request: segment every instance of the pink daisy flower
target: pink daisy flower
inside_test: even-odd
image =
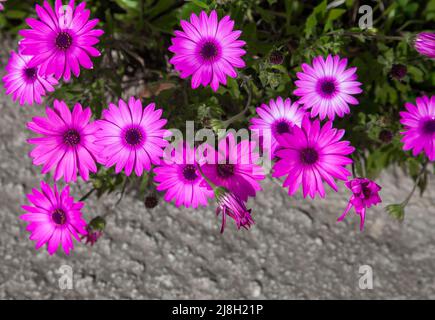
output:
[[[100,56],[100,52],[92,46],[99,42],[99,38],[105,31],[93,28],[98,24],[99,20],[95,19],[89,21],[90,11],[85,9],[86,4],[84,1],[75,8],[75,1],[71,0],[68,5],[63,6],[61,0],[56,0],[54,10],[47,1],[44,1],[42,8],[38,3],[35,8],[39,19],[31,18],[25,19],[31,29],[22,30],[18,33],[25,38],[20,43],[21,53],[33,56],[29,66],[34,67],[40,65],[40,73],[44,75],[55,74],[56,79],[64,78],[67,82],[71,76],[71,71],[77,78],[80,73],[80,66],[89,69],[93,68],[93,64],[89,56],[96,57]]]
[[[158,184],[157,191],[166,191],[164,199],[169,202],[174,199],[177,207],[181,206],[197,208],[200,205],[206,206],[209,198],[213,198],[213,191],[208,188],[204,179],[198,169],[204,162],[204,159],[196,159],[196,149],[191,147],[186,143],[181,143],[174,151],[172,159],[163,160],[160,166],[154,168],[155,175],[154,179]]]
[[[12,95],[13,102],[19,100],[20,105],[26,104],[31,105],[35,102],[38,104],[42,104],[42,96],[45,96],[46,92],[52,92],[55,90],[53,86],[57,85],[58,81],[52,76],[42,76],[38,74],[39,67],[30,67],[29,62],[32,57],[11,52],[11,56],[5,69],[7,72],[3,79],[3,80],[7,95]]]
[[[277,138],[281,148],[276,153],[280,160],[275,163],[273,177],[287,176],[282,187],[289,187],[289,195],[295,194],[301,184],[302,185],[304,199],[308,194],[313,199],[318,192],[322,199],[325,195],[325,191],[323,185],[323,180],[327,182],[331,188],[337,191],[337,186],[333,178],[345,181],[352,174],[344,167],[353,162],[347,155],[351,154],[354,150],[348,141],[340,141],[346,131],[332,128],[332,122],[328,121],[322,128],[318,119],[313,122],[307,117],[303,120],[301,128],[293,127],[293,134],[285,134]]]
[[[404,144],[403,149],[406,151],[412,149],[413,156],[417,156],[420,152],[424,151],[429,159],[431,161],[435,161],[435,96],[428,97],[424,96],[416,99],[416,106],[410,103],[405,104],[407,111],[400,112],[401,117],[400,122],[405,126],[405,131],[401,132],[403,136],[402,141]]]
[[[172,45],[168,49],[175,54],[170,61],[180,73],[182,79],[192,76],[191,85],[193,89],[198,88],[201,83],[204,87],[209,84],[214,91],[217,91],[220,83],[226,85],[227,81],[227,75],[233,78],[237,77],[237,73],[234,68],[241,68],[245,67],[245,62],[240,58],[247,52],[240,48],[245,45],[245,41],[237,40],[241,34],[241,31],[233,31],[234,21],[228,16],[226,16],[218,22],[217,12],[213,10],[208,17],[203,10],[198,17],[193,12],[189,21],[181,20],[181,26],[183,31],[174,31],[176,37],[172,38]]]
[[[77,181],[77,171],[86,182],[89,178],[89,172],[97,172],[96,157],[98,153],[97,147],[94,143],[97,128],[94,124],[89,122],[91,117],[91,111],[89,107],[84,110],[78,102],[74,107],[72,114],[65,102],[56,100],[54,103],[54,109],[47,107],[46,110],[47,117],[35,117],[27,125],[28,129],[40,135],[39,137],[29,139],[28,142],[37,146],[30,153],[34,165],[44,165],[41,172],[44,174],[51,171],[54,172],[54,180],[56,181],[64,177],[65,182]]]
[[[73,236],[77,241],[81,241],[79,235],[86,235],[86,222],[82,217],[81,209],[85,206],[83,202],[74,202],[74,198],[69,195],[69,185],[59,192],[54,184],[53,190],[49,185],[42,181],[41,184],[41,191],[33,189],[31,194],[26,195],[31,205],[23,205],[22,208],[28,213],[21,215],[20,219],[29,222],[26,230],[31,233],[29,239],[36,242],[36,250],[46,243],[49,254],[52,255],[56,252],[60,243],[67,256],[74,247],[73,242]]]
[[[370,208],[372,205],[376,205],[382,201],[379,195],[379,192],[382,188],[373,181],[366,178],[356,178],[352,180],[345,183],[346,187],[353,193],[345,210],[342,215],[338,219],[338,221],[342,221],[346,216],[352,207],[354,207],[356,214],[360,216],[360,229],[362,232],[364,225],[366,208]]]
[[[276,137],[286,133],[291,133],[294,125],[300,127],[305,114],[305,111],[301,108],[297,102],[292,104],[291,100],[288,98],[284,101],[280,96],[275,100],[270,100],[269,105],[263,103],[260,107],[256,108],[256,112],[260,117],[251,119],[252,126],[248,127],[261,137],[268,133],[271,137],[271,142],[270,153],[272,157],[278,145]]]
[[[207,159],[213,159],[201,167],[204,174],[214,184],[225,188],[232,192],[243,201],[247,201],[249,196],[254,197],[257,191],[261,190],[261,186],[257,181],[265,179],[263,168],[255,163],[259,160],[259,154],[255,151],[255,142],[251,142],[247,140],[241,141],[238,145],[232,132],[229,132],[225,138],[219,141],[218,152],[210,147],[206,149],[207,153]]]
[[[418,34],[415,40],[414,45],[415,49],[421,54],[433,59],[435,59],[435,33],[423,32]]]
[[[295,83],[298,88],[294,92],[294,94],[301,97],[298,102],[304,105],[306,109],[311,108],[311,117],[319,116],[322,121],[327,115],[330,120],[334,120],[336,114],[341,117],[350,112],[349,105],[356,105],[360,102],[351,95],[361,93],[360,82],[357,82],[356,67],[346,69],[347,63],[347,59],[342,59],[338,56],[334,56],[328,55],[326,61],[320,56],[313,59],[313,66],[303,63],[302,66],[303,72],[297,72],[298,79]]]
[[[161,128],[167,123],[167,119],[161,119],[162,109],[155,110],[155,104],[151,103],[145,108],[142,107],[141,101],[131,97],[128,104],[122,100],[119,100],[119,107],[111,103],[108,109],[103,111],[103,119],[97,122],[100,129],[96,134],[97,138],[96,143],[101,147],[100,160],[107,168],[114,166],[116,163],[115,172],[119,174],[125,167],[125,173],[128,177],[134,169],[137,176],[141,176],[144,169],[148,171],[151,169],[151,164],[160,164],[160,159],[163,154],[163,148],[169,143],[163,138],[170,135],[169,131]]]

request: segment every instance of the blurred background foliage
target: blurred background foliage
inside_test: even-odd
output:
[[[127,99],[132,89],[147,103],[153,101],[164,110],[164,115],[169,121],[168,128],[185,129],[185,120],[194,120],[197,128],[230,126],[234,128],[247,127],[249,119],[255,115],[255,107],[278,96],[295,98],[292,94],[297,73],[302,62],[310,63],[316,55],[338,54],[349,59],[349,65],[358,67],[359,80],[363,83],[364,93],[358,96],[360,104],[351,108],[351,114],[334,122],[334,126],[346,129],[346,137],[357,149],[354,155],[356,175],[376,178],[383,169],[392,164],[400,166],[410,174],[422,192],[426,186],[428,171],[424,155],[416,158],[403,151],[400,136],[399,111],[403,109],[405,102],[414,102],[416,97],[423,95],[433,95],[435,84],[434,61],[419,55],[413,48],[413,40],[416,33],[435,28],[435,0],[386,0],[368,1],[348,0],[336,1],[256,0],[87,0],[87,6],[91,8],[93,17],[98,17],[105,33],[99,46],[103,53],[95,62],[94,70],[83,70],[80,78],[62,84],[47,100],[64,99],[71,107],[76,101],[91,106],[97,119],[109,101],[117,101],[120,97]],[[168,61],[172,54],[167,50],[174,30],[180,28],[179,19],[188,19],[191,13],[216,9],[220,18],[228,14],[235,22],[235,28],[243,31],[241,38],[247,42],[246,69],[240,70],[238,79],[230,79],[226,88],[221,86],[216,94],[210,88],[190,89],[190,80],[181,80]],[[18,30],[26,27],[24,18],[35,15],[34,4],[41,1],[8,0],[6,10],[0,14],[0,29],[10,37],[17,37]],[[119,188],[125,190],[127,182],[133,182],[134,188],[146,193],[150,184],[149,176],[128,179],[115,176],[111,170],[101,170],[93,179],[94,188],[99,194]],[[363,4],[373,8],[373,28],[362,30],[357,25],[362,15],[358,11]],[[392,214],[400,217],[400,212],[396,210]]]

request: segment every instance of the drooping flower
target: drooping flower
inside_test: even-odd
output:
[[[81,241],[79,235],[86,235],[86,222],[82,217],[81,209],[85,206],[83,202],[74,202],[74,198],[69,195],[69,185],[58,192],[56,185],[52,188],[46,183],[42,181],[40,185],[42,190],[33,189],[31,194],[28,194],[27,197],[31,205],[23,205],[22,208],[28,213],[21,215],[20,219],[29,222],[26,230],[31,233],[29,239],[36,242],[36,250],[47,243],[47,248],[50,255],[54,254],[57,250],[60,243],[67,256],[74,247],[73,242],[73,236],[77,241]]]
[[[48,92],[54,92],[54,86],[58,84],[58,81],[52,76],[42,76],[38,74],[39,67],[30,67],[29,64],[31,57],[12,52],[6,68],[7,73],[3,78],[3,80],[7,95],[12,95],[13,101],[19,101],[20,105],[26,104],[31,105],[35,102],[38,104],[42,103],[42,97]]]
[[[98,149],[94,142],[97,129],[94,123],[90,123],[91,111],[89,107],[83,110],[81,104],[77,103],[72,112],[64,102],[55,100],[53,109],[48,107],[46,109],[47,117],[35,117],[27,125],[28,129],[40,135],[39,137],[29,139],[28,142],[37,146],[30,153],[34,165],[43,165],[42,173],[54,172],[54,180],[56,181],[64,177],[65,182],[76,181],[78,172],[85,182],[89,179],[89,172],[97,172],[96,162],[98,155]]]
[[[183,20],[180,21],[183,31],[175,31],[175,36],[172,40],[172,44],[168,49],[175,54],[170,61],[180,73],[182,79],[192,76],[191,85],[193,89],[198,88],[201,83],[204,87],[209,84],[215,92],[218,88],[220,83],[226,85],[227,81],[227,75],[233,78],[237,77],[237,73],[234,68],[241,68],[245,67],[245,62],[240,58],[247,52],[240,48],[245,45],[245,41],[237,40],[241,36],[241,31],[233,31],[234,23],[228,15],[219,21],[216,11],[213,10],[208,17],[204,10],[200,13],[199,17],[193,13],[190,18],[190,22]]]
[[[160,164],[160,159],[163,154],[163,148],[169,143],[163,138],[170,135],[169,131],[161,128],[167,123],[167,119],[161,119],[162,109],[155,110],[155,105],[153,102],[143,109],[141,101],[131,97],[127,103],[120,99],[118,103],[119,107],[113,104],[109,104],[109,108],[103,111],[103,119],[96,122],[100,130],[96,134],[96,143],[101,148],[100,157],[100,162],[108,168],[115,165],[115,172],[119,174],[125,167],[125,174],[129,177],[134,169],[137,176],[141,176],[144,169],[148,172],[151,168],[151,164]]]
[[[201,167],[204,174],[213,183],[218,186],[224,187],[233,193],[243,201],[247,201],[249,196],[254,197],[257,191],[262,190],[258,181],[264,179],[265,177],[262,167],[256,164],[259,159],[259,154],[255,150],[255,142],[247,140],[243,140],[238,144],[232,132],[229,132],[225,138],[219,141],[217,152],[214,148],[207,148],[207,162]]]
[[[278,145],[276,137],[286,133],[291,133],[294,125],[300,127],[305,114],[305,111],[301,108],[299,108],[299,104],[296,102],[292,104],[291,100],[288,98],[284,100],[280,97],[275,100],[270,100],[269,105],[263,104],[255,110],[260,118],[252,118],[251,121],[252,124],[249,128],[259,135],[260,137],[270,133],[271,144],[270,149],[270,154],[272,157]]]
[[[205,185],[206,183],[198,169],[206,160],[196,157],[196,149],[189,146],[188,143],[182,143],[174,149],[174,153],[172,159],[164,159],[159,166],[154,169],[155,175],[154,179],[158,184],[157,191],[166,191],[164,199],[168,202],[174,200],[177,207],[181,206],[197,208],[200,205],[206,206],[209,198],[213,198],[213,191]]]
[[[8,0],[0,0],[0,12],[1,11],[5,10],[4,9],[4,7],[2,3],[1,2],[5,2]]]
[[[86,230],[87,234],[81,236],[81,240],[85,242],[86,245],[89,244],[92,246],[100,239],[103,234],[104,231],[106,226],[106,222],[104,218],[98,216],[94,218],[93,218],[86,227]]]
[[[355,150],[348,141],[340,141],[346,131],[332,128],[332,122],[328,121],[322,128],[319,120],[312,121],[307,117],[303,120],[301,129],[294,126],[292,134],[285,134],[279,137],[280,148],[276,153],[280,159],[275,163],[273,175],[275,177],[287,176],[282,187],[289,187],[289,195],[294,195],[302,183],[303,197],[305,198],[308,194],[313,199],[318,192],[322,199],[325,195],[323,181],[326,181],[331,188],[337,191],[337,186],[334,179],[346,181],[351,174],[345,167],[353,161],[347,156]]]
[[[407,110],[399,113],[401,117],[400,121],[404,126],[405,130],[400,133],[404,136],[401,141],[404,143],[403,149],[406,151],[412,149],[413,156],[417,156],[420,152],[424,151],[430,161],[435,161],[435,96],[428,97],[424,96],[416,99],[416,106],[411,103],[406,103],[405,106]]]
[[[393,64],[391,68],[390,73],[391,77],[398,80],[402,80],[407,74],[407,66],[399,63],[397,64]]]
[[[346,216],[352,207],[354,207],[355,211],[360,217],[360,229],[362,232],[364,225],[366,208],[370,208],[372,205],[376,205],[382,201],[379,195],[379,192],[382,188],[373,181],[366,178],[356,178],[345,183],[345,184],[348,189],[352,191],[352,195],[346,208],[342,215],[338,219],[338,221],[342,221]]]
[[[435,33],[426,32],[422,32],[417,35],[414,44],[415,49],[421,54],[433,59],[435,59]]]
[[[63,6],[61,0],[56,0],[54,10],[46,0],[44,0],[43,7],[37,4],[35,8],[39,19],[31,18],[25,19],[31,29],[20,30],[19,34],[25,38],[20,43],[20,49],[23,54],[33,56],[29,64],[31,68],[40,65],[40,74],[45,75],[54,74],[57,79],[64,78],[67,82],[71,76],[71,71],[77,78],[80,73],[80,66],[86,69],[94,68],[90,57],[97,57],[101,54],[94,46],[99,42],[99,38],[105,31],[93,28],[99,23],[98,19],[89,20],[90,10],[85,9],[86,3],[82,2],[76,7],[74,1],[70,1],[68,5]]]
[[[350,112],[349,104],[356,105],[359,103],[357,99],[351,95],[361,93],[360,82],[357,82],[356,67],[346,69],[347,65],[347,59],[342,59],[338,56],[327,55],[326,62],[322,56],[314,58],[312,66],[304,63],[302,67],[303,72],[297,72],[298,79],[295,83],[298,88],[294,92],[295,95],[301,97],[298,102],[304,105],[306,109],[311,109],[311,117],[319,116],[321,120],[325,119],[327,115],[330,120],[334,120],[336,115],[342,117]]]

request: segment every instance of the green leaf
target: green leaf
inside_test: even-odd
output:
[[[330,10],[328,15],[324,29],[325,33],[326,32],[330,30],[333,29],[333,22],[342,16],[346,11],[345,9],[334,9]]]

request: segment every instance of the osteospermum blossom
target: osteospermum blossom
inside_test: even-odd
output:
[[[30,62],[30,66],[34,67],[40,65],[40,73],[44,75],[54,74],[58,80],[62,77],[67,81],[71,78],[71,71],[77,78],[80,73],[80,66],[86,69],[93,69],[93,64],[90,58],[100,56],[100,52],[93,46],[99,42],[99,38],[105,31],[93,28],[99,23],[98,19],[89,20],[90,10],[85,9],[86,3],[82,2],[77,7],[74,0],[70,1],[68,5],[63,6],[61,0],[55,0],[54,10],[47,1],[44,1],[43,6],[37,4],[35,8],[39,19],[31,18],[25,19],[31,29],[22,30],[18,33],[25,38],[20,43],[21,52],[24,54],[34,56]]]
[[[275,177],[287,176],[283,184],[284,187],[289,187],[289,195],[295,194],[301,184],[302,185],[304,199],[308,194],[313,199],[318,192],[321,197],[325,197],[325,191],[323,185],[324,180],[330,187],[337,191],[337,186],[334,179],[345,180],[352,174],[344,167],[353,162],[347,155],[351,154],[354,150],[348,141],[340,141],[346,131],[332,128],[332,122],[328,121],[322,128],[319,120],[312,121],[307,117],[303,120],[301,128],[293,127],[293,134],[285,134],[279,137],[280,149],[276,153],[280,160],[275,163],[273,175]]]
[[[28,142],[37,146],[30,153],[34,165],[44,165],[41,172],[45,174],[50,171],[54,172],[54,180],[58,180],[64,177],[65,182],[76,181],[78,172],[85,182],[89,179],[89,172],[97,172],[96,162],[98,155],[98,151],[97,147],[94,143],[97,128],[94,124],[89,122],[91,117],[91,111],[89,107],[83,110],[81,105],[77,103],[71,112],[65,102],[55,100],[53,109],[48,107],[46,109],[47,117],[35,117],[27,124],[27,128],[41,136],[29,139]]]
[[[291,133],[294,125],[300,127],[305,114],[304,110],[300,108],[298,103],[292,103],[290,99],[288,98],[284,100],[280,97],[275,100],[270,100],[269,105],[263,104],[255,110],[260,118],[252,118],[251,121],[252,125],[248,127],[261,137],[268,135],[270,135],[271,143],[270,150],[270,154],[272,157],[278,145],[276,137],[286,133]]]
[[[379,195],[379,192],[382,188],[373,181],[366,178],[356,178],[345,183],[345,184],[348,189],[352,191],[352,195],[346,208],[343,213],[338,219],[338,221],[342,221],[346,216],[352,207],[354,207],[356,214],[360,216],[360,230],[362,231],[364,227],[366,208],[370,208],[372,205],[376,205],[382,201]]]
[[[405,131],[401,132],[403,136],[401,141],[404,143],[403,150],[412,150],[413,156],[417,156],[420,152],[424,151],[430,161],[435,161],[435,96],[428,97],[424,96],[416,99],[416,105],[409,103],[404,104],[407,110],[399,113],[401,117],[400,122],[404,125]]]
[[[20,219],[29,222],[26,230],[31,233],[29,239],[36,242],[36,250],[47,243],[47,249],[50,255],[54,254],[57,250],[60,243],[67,256],[74,247],[73,242],[73,237],[80,242],[80,235],[87,235],[86,222],[82,217],[81,209],[85,206],[83,202],[74,202],[74,198],[69,195],[69,185],[58,192],[56,185],[52,188],[46,183],[41,181],[41,190],[33,189],[31,194],[28,194],[27,197],[31,205],[23,205],[22,208],[28,213],[21,215]]]
[[[357,82],[356,67],[346,69],[347,63],[347,59],[342,59],[338,56],[327,55],[326,62],[322,56],[314,58],[312,66],[304,63],[302,67],[303,72],[297,72],[298,80],[294,82],[298,88],[294,92],[294,94],[301,97],[298,102],[304,105],[306,109],[311,108],[311,116],[314,117],[318,115],[322,121],[327,115],[330,120],[334,120],[336,114],[341,117],[350,112],[349,104],[354,105],[359,103],[357,99],[351,95],[361,93],[360,82]]]
[[[415,40],[414,45],[415,49],[421,54],[433,59],[435,59],[435,33],[423,32],[418,34]]]
[[[159,166],[154,169],[155,175],[154,179],[158,184],[157,191],[166,191],[164,199],[169,202],[174,199],[177,207],[181,206],[197,208],[200,205],[206,206],[209,198],[213,198],[213,191],[208,188],[197,166],[201,166],[204,162],[203,158],[197,159],[196,154],[196,149],[190,147],[187,143],[183,143],[174,149],[174,153],[171,159],[164,159]]]
[[[218,148],[218,152],[212,148],[207,148],[207,162],[202,166],[202,170],[205,176],[213,183],[218,186],[224,187],[235,194],[243,201],[247,201],[249,196],[254,197],[257,191],[262,190],[258,181],[264,179],[265,177],[262,167],[256,164],[259,158],[258,152],[255,151],[255,142],[247,140],[243,140],[238,145],[232,131],[225,138],[219,141]]]
[[[100,161],[108,168],[115,165],[115,172],[119,174],[125,167],[125,174],[129,177],[134,169],[137,176],[141,176],[144,169],[148,171],[151,169],[151,164],[159,164],[163,153],[163,148],[169,143],[163,138],[170,135],[169,131],[161,128],[167,123],[167,119],[161,119],[162,109],[155,110],[155,105],[153,102],[143,109],[141,101],[131,97],[127,103],[120,99],[118,105],[109,104],[109,108],[103,111],[103,119],[97,122],[100,129],[96,134],[97,138],[96,142],[101,149],[100,156]]]
[[[12,95],[13,101],[19,101],[20,105],[26,104],[31,105],[35,102],[38,104],[42,104],[42,97],[48,92],[54,92],[54,86],[58,84],[58,81],[52,76],[42,76],[38,74],[39,67],[30,67],[29,64],[31,57],[12,52],[6,68],[7,73],[3,78],[3,80],[7,95]]]
[[[172,40],[172,44],[168,49],[175,54],[170,61],[180,73],[182,79],[192,76],[191,85],[194,89],[199,87],[199,85],[207,86],[209,84],[215,92],[218,88],[220,83],[226,85],[227,81],[227,75],[234,78],[238,75],[234,68],[241,68],[245,67],[245,62],[240,58],[247,52],[240,48],[245,45],[245,41],[237,40],[241,36],[241,31],[233,31],[234,23],[228,15],[218,21],[217,13],[213,10],[208,17],[204,10],[200,13],[199,17],[193,13],[190,18],[190,22],[183,20],[180,21],[183,31],[175,31],[175,36]]]

